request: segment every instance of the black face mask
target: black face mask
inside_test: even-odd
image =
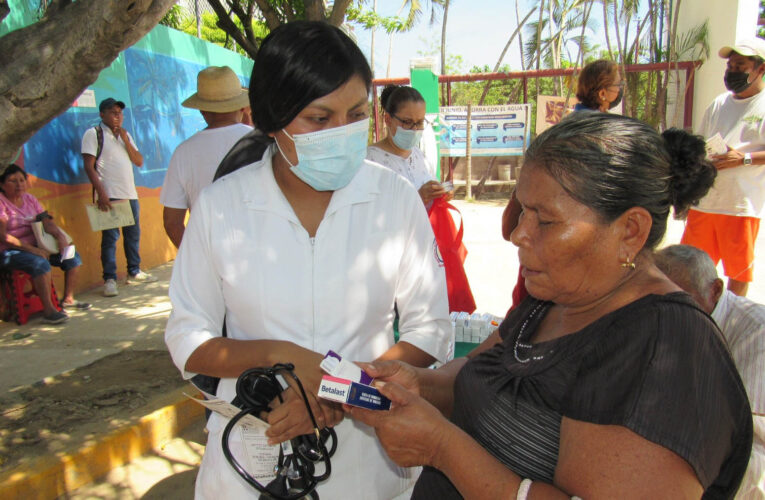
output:
[[[609,109],[612,109],[616,107],[621,103],[623,96],[624,92],[624,88],[620,86],[620,89],[618,93],[616,98],[609,105]]]
[[[754,81],[750,82],[748,81],[749,77],[749,73],[726,70],[724,77],[724,82],[727,89],[735,94],[739,94],[749,88]]]

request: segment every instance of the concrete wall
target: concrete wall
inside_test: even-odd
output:
[[[100,233],[91,232],[84,205],[91,202],[91,188],[83,168],[80,152],[81,140],[84,131],[100,122],[97,103],[110,96],[126,102],[124,127],[131,133],[144,157],[144,168],[133,168],[141,207],[141,246],[142,268],[151,268],[174,258],[176,251],[164,233],[159,193],[170,158],[178,144],[206,126],[199,112],[181,107],[180,102],[196,91],[196,74],[208,65],[228,65],[238,74],[244,87],[248,85],[253,62],[230,51],[163,26],[158,26],[137,43],[123,52],[86,92],[94,97],[82,97],[66,112],[53,120],[28,141],[18,161],[30,175],[31,185],[30,192],[37,197],[55,219],[73,238],[83,260],[79,289],[87,288],[101,283]],[[118,243],[118,272],[122,277],[127,272],[122,245]],[[26,23],[34,21],[29,2],[17,0],[17,7],[26,7]],[[63,287],[63,273],[53,271],[57,287]],[[19,8],[10,29],[20,26],[18,12],[25,12],[25,8]]]
[[[678,19],[678,31],[682,33],[708,20],[709,24],[709,33],[710,57],[696,73],[694,92],[693,124],[696,131],[706,108],[716,96],[726,91],[723,82],[723,76],[725,69],[725,60],[716,55],[721,46],[732,45],[738,39],[756,36],[759,13],[759,0],[687,0],[682,2]]]

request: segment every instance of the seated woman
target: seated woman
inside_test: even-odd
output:
[[[396,361],[365,366],[370,375],[387,382],[380,390],[395,403],[390,413],[347,409],[353,417],[374,426],[389,456],[401,465],[427,465],[414,490],[413,498],[587,498],[732,498],[747,467],[752,439],[752,424],[746,393],[714,321],[652,264],[651,252],[665,233],[669,208],[682,209],[704,195],[714,181],[714,167],[705,160],[704,140],[673,128],[660,135],[643,122],[611,114],[575,113],[539,136],[528,149],[516,193],[524,213],[512,234],[531,296],[509,314],[496,332],[467,358],[457,359],[438,370],[418,370]]]
[[[618,106],[622,100],[626,82],[621,77],[618,66],[613,60],[598,60],[585,65],[578,78],[576,96],[580,102],[575,107],[575,111],[588,110],[605,112]]]
[[[433,251],[429,222],[418,195],[407,181],[388,169],[364,160],[369,127],[370,68],[358,46],[340,30],[324,22],[292,21],[272,31],[261,44],[250,79],[250,103],[258,133],[246,137],[244,155],[230,158],[234,168],[224,159],[219,171],[229,172],[203,191],[193,209],[173,269],[169,292],[173,307],[164,336],[172,358],[186,379],[198,373],[221,378],[216,395],[230,402],[236,395],[236,380],[244,370],[293,362],[320,426],[334,426],[338,437],[329,479],[318,484],[317,493],[325,499],[358,497],[385,500],[400,496],[410,489],[418,471],[399,467],[387,458],[370,428],[344,419],[341,406],[316,398],[322,373],[318,363],[330,348],[350,360],[398,359],[421,367],[448,358],[452,334],[448,314],[445,277]],[[207,423],[208,440],[196,482],[196,499],[255,499],[258,493],[229,466],[221,444],[227,420],[216,412]],[[276,444],[314,431],[299,391],[288,389],[283,404],[276,400],[266,418],[271,425],[266,435]],[[234,455],[244,454],[242,436],[232,434],[229,442]],[[394,303],[398,306],[400,341],[396,344],[393,333]],[[274,464],[263,457],[252,461],[255,467],[273,472]],[[244,156],[258,160],[245,166],[239,162]],[[227,337],[221,335],[225,317]]]
[[[380,97],[381,105],[384,111],[384,122],[386,126],[387,134],[383,139],[368,147],[367,159],[389,168],[408,180],[418,191],[425,205],[429,207],[434,199],[447,195],[447,190],[438,182],[432,178],[427,166],[425,156],[418,146],[423,130],[427,124],[425,116],[426,104],[421,94],[414,88],[407,86],[388,85],[383,90]]]
[[[71,259],[62,260],[60,253],[51,255],[44,249],[37,247],[31,224],[38,218],[42,220],[45,231],[56,237],[60,248],[64,248],[68,243],[65,237],[35,197],[27,192],[27,174],[20,166],[11,163],[0,176],[0,259],[0,267],[10,270],[21,270],[31,275],[33,286],[43,305],[44,322],[54,324],[68,321],[68,316],[65,312],[57,310],[53,304],[50,296],[51,282],[51,265],[59,267],[65,272],[65,293],[60,305],[84,310],[89,308],[90,304],[76,301],[74,297],[77,269],[81,264],[80,256],[76,253]]]

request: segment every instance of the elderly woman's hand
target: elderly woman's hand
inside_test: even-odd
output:
[[[447,445],[453,426],[438,410],[416,394],[393,382],[389,382],[379,387],[380,392],[393,402],[390,411],[368,410],[348,406],[344,407],[352,417],[374,427],[379,440],[391,459],[400,466],[407,467],[421,465],[433,465],[442,448]]]
[[[419,383],[416,369],[410,365],[401,361],[393,360],[377,361],[370,363],[357,363],[365,372],[377,381],[386,382],[394,382],[400,385],[410,392],[419,395]]]

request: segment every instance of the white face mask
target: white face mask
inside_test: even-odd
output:
[[[291,136],[284,130],[285,135],[293,141],[298,159],[298,165],[292,165],[276,140],[277,147],[294,174],[317,191],[332,191],[340,189],[349,183],[361,166],[366,155],[366,151],[369,126],[368,118],[344,126],[303,134],[298,134]]]
[[[410,150],[418,145],[422,136],[423,130],[407,130],[400,126],[399,125],[392,139],[396,146],[404,150]]]

